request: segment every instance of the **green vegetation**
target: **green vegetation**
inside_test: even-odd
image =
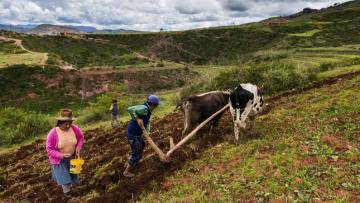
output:
[[[311,91],[281,99],[271,112],[258,118],[256,122],[255,129],[257,137],[243,136],[239,146],[226,142],[221,143],[209,149],[197,160],[188,163],[174,175],[167,177],[163,184],[151,191],[143,194],[140,202],[242,202],[246,201],[265,202],[280,200],[286,200],[290,202],[306,202],[323,201],[346,202],[356,201],[357,192],[360,188],[359,175],[360,165],[357,159],[360,155],[358,147],[359,141],[358,133],[360,129],[358,122],[360,118],[360,96],[358,92],[360,81],[360,77],[358,76],[353,79]]]
[[[88,107],[84,108],[78,112],[79,116],[78,123],[86,125],[93,124],[104,121],[109,121],[110,117],[110,113],[109,109],[113,99],[116,98],[118,102],[120,120],[125,122],[129,120],[130,116],[127,111],[127,108],[133,105],[143,104],[146,101],[148,94],[133,95],[129,95],[123,94],[127,91],[127,87],[123,85],[116,85],[111,88],[106,94],[101,95],[97,98],[96,102],[90,103]],[[162,103],[156,110],[156,116],[161,117],[167,114],[172,112],[176,105],[177,104],[178,94],[176,91],[172,91],[168,92],[160,92],[157,94],[160,98]]]
[[[22,63],[23,64],[33,65],[36,64],[41,64],[44,60],[44,54],[40,53],[28,53],[27,51],[23,50],[16,46],[14,41],[0,41],[0,68]]]
[[[60,82],[57,78],[61,71],[57,68],[49,66],[43,67],[37,66],[16,65],[0,69],[0,92],[2,92],[0,99],[0,103],[7,106],[20,107],[24,109],[45,113],[53,113],[64,107],[76,102],[76,104],[71,106],[76,106],[80,104],[77,96],[66,95],[70,84],[67,83],[69,79],[62,79]],[[46,81],[49,81],[56,84],[59,83],[57,89],[48,88]]]
[[[95,35],[96,38],[110,41],[113,43],[126,45],[132,50],[148,55],[153,54],[162,59],[178,62],[184,62],[202,64],[207,64],[211,63],[220,64],[227,64],[236,62],[246,54],[255,51],[262,49],[279,37],[282,36],[276,33],[265,31],[261,28],[255,27],[248,28],[234,27],[235,28],[217,29],[208,29],[194,30],[182,32],[154,33],[114,35]]]
[[[80,39],[74,39],[65,37],[53,36],[40,37],[34,36],[25,36],[23,39],[24,46],[29,49],[34,51],[51,53],[50,60],[54,63],[60,63],[63,61],[74,65],[80,68],[94,66],[108,66],[135,65],[149,62],[146,58],[141,58],[117,44],[104,42],[97,42],[92,40]]]
[[[44,54],[40,53],[32,53],[14,54],[1,54],[0,52],[0,68],[20,64],[30,65],[34,65],[41,64],[44,60]]]
[[[292,65],[280,63],[265,63],[261,64],[256,64],[239,68],[235,68],[230,71],[222,73],[216,78],[214,86],[218,89],[223,89],[225,90],[236,86],[241,83],[249,83],[256,84],[261,87],[266,94],[270,94],[281,91],[291,89],[296,87],[303,86],[316,79],[315,73],[312,71],[308,71],[301,69],[296,68]]]
[[[18,47],[14,44],[16,42],[12,41],[0,41],[0,53],[3,54],[20,54],[25,53],[27,52],[23,50]]]
[[[321,30],[317,29],[313,29],[315,30],[309,30],[303,33],[288,34],[291,36],[306,37],[310,37],[319,32],[321,32]]]
[[[83,39],[55,36],[32,36],[0,31],[0,35],[22,40],[25,47],[35,53],[26,53],[11,42],[0,41],[0,67],[5,67],[0,70],[0,110],[10,107],[20,108],[25,112],[32,110],[35,115],[39,113],[53,115],[60,109],[65,107],[74,109],[79,118],[79,124],[96,125],[109,119],[108,109],[114,96],[119,98],[121,115],[127,115],[126,110],[128,106],[142,102],[149,93],[158,93],[166,103],[157,110],[161,116],[171,111],[179,97],[211,90],[230,89],[240,83],[252,82],[262,87],[267,95],[305,85],[312,81],[345,73],[359,70],[360,46],[360,18],[357,14],[360,10],[359,0],[337,7],[292,19],[285,25],[264,25],[260,23],[253,23],[245,25],[192,30],[181,32],[139,33],[108,35],[86,35]],[[72,64],[79,68],[87,67],[81,71],[63,71],[56,67],[61,64]],[[109,84],[109,92],[105,94],[91,94],[105,83]],[[42,62],[45,53],[50,53],[46,66],[42,67],[34,65]],[[98,72],[103,73],[95,75],[87,72]],[[258,196],[266,196],[268,193],[259,193]],[[119,84],[127,84],[125,89]],[[11,65],[21,63],[29,65]],[[83,96],[87,93],[94,96]],[[123,120],[129,119],[124,116]]]
[[[51,128],[51,124],[48,117],[43,115],[25,111],[10,107],[8,108],[0,109],[0,146],[8,144],[14,144],[19,143],[23,141],[32,137],[38,136],[47,132]]]

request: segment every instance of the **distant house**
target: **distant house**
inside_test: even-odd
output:
[[[266,19],[262,21],[259,22],[262,23],[264,25],[283,25],[288,23],[289,21],[287,19],[281,18],[269,18],[271,19]]]
[[[75,38],[81,39],[86,37],[86,34],[82,33],[70,32],[60,32],[60,36],[66,37]]]

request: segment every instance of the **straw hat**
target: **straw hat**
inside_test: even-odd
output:
[[[75,119],[72,114],[72,110],[68,109],[61,109],[59,113],[59,116],[57,118],[58,121],[74,121]]]

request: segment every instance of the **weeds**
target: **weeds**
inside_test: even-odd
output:
[[[214,86],[218,89],[231,89],[242,83],[250,83],[257,84],[266,94],[270,94],[281,91],[291,89],[296,87],[303,86],[316,79],[316,77],[314,72],[307,70],[302,71],[298,69],[291,65],[282,63],[274,62],[276,63],[270,63],[254,64],[247,66],[232,69],[231,71],[222,73],[216,78]]]
[[[0,145],[13,144],[19,143],[31,137],[38,136],[45,133],[51,129],[51,123],[48,117],[43,115],[24,111],[20,109],[16,109],[11,107],[0,110]]]

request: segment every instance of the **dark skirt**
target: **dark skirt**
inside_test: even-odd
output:
[[[52,178],[58,185],[62,185],[71,184],[79,182],[79,175],[75,174],[71,174],[69,170],[70,170],[70,160],[73,158],[65,158],[61,160],[60,164],[52,164],[51,167],[51,172]]]

